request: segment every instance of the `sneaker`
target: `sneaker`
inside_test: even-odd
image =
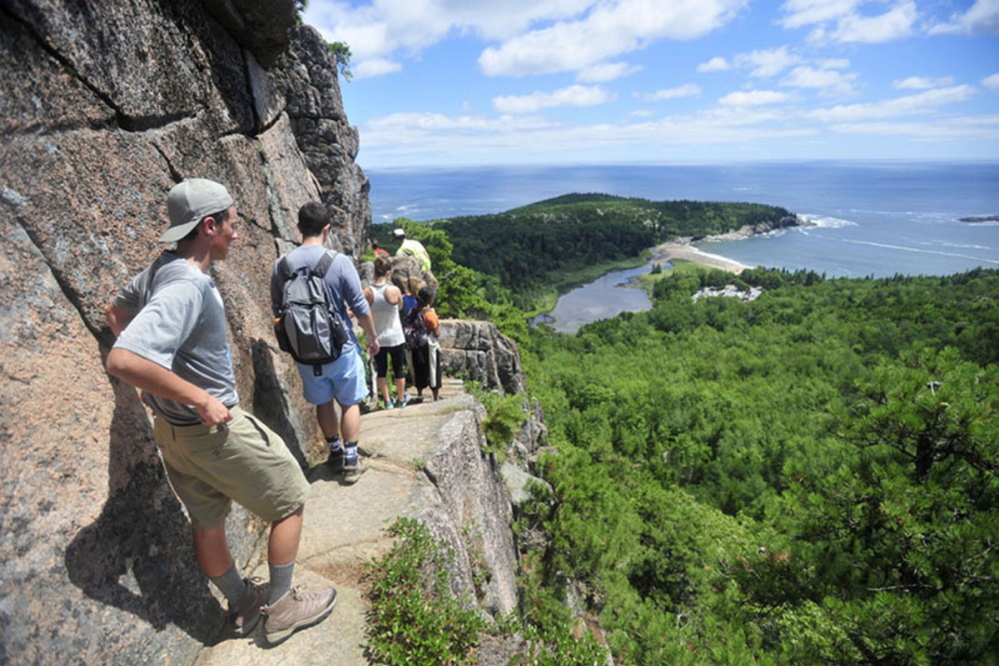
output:
[[[352,458],[344,458],[343,467],[343,481],[348,484],[352,484],[356,482],[360,476],[364,473],[365,469],[361,462],[361,457],[359,453],[358,455]]]
[[[326,463],[332,471],[334,473],[341,473],[344,469],[344,457],[343,446],[335,451],[331,451],[327,460]]]
[[[400,401],[401,400],[394,400],[394,406],[397,408],[403,408],[410,403],[410,397],[408,394],[404,394],[404,398]]]
[[[261,616],[261,611],[268,598],[269,590],[269,583],[260,583],[259,579],[245,579],[247,586],[247,591],[243,598],[235,607],[230,609],[235,627],[235,633],[239,636],[248,636],[256,626]]]
[[[327,617],[334,607],[337,596],[335,589],[331,587],[314,592],[304,593],[295,588],[291,589],[273,604],[263,607],[262,612],[266,617],[264,626],[267,642],[272,646],[285,640],[298,629],[314,625]]]

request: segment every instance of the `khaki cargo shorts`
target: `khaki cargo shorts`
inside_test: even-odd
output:
[[[155,418],[154,437],[161,451],[169,479],[176,493],[188,511],[193,527],[202,530],[211,529],[223,524],[234,500],[266,521],[272,522],[285,518],[304,506],[310,487],[299,465],[281,438],[250,414],[236,407],[231,410],[232,418],[228,423],[215,426],[174,426],[161,417]]]

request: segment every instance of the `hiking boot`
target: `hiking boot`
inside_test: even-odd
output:
[[[341,448],[335,451],[331,451],[327,460],[326,463],[332,471],[334,473],[341,473],[344,469],[344,454],[342,446]]]
[[[331,587],[314,592],[304,593],[295,588],[291,589],[273,604],[263,607],[262,612],[266,618],[264,626],[267,642],[272,646],[285,640],[298,629],[308,627],[321,621],[329,615],[335,604],[337,595],[335,589]]]
[[[351,484],[355,483],[364,472],[365,468],[361,463],[361,457],[360,454],[352,458],[344,458],[343,469],[343,479],[344,483]]]
[[[248,636],[256,626],[261,616],[261,611],[268,598],[269,590],[269,583],[260,583],[258,578],[253,579],[245,579],[247,586],[247,591],[243,598],[234,608],[230,607],[230,612],[233,616],[233,620],[235,627],[235,633],[239,636]]]

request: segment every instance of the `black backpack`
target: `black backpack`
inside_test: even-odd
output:
[[[405,339],[405,348],[411,350],[421,348],[427,344],[427,333],[423,313],[418,306],[414,306],[404,318],[403,328]]]
[[[324,278],[336,254],[328,250],[312,269],[300,269],[297,273],[290,270],[286,256],[279,263],[278,272],[283,281],[281,308],[275,321],[275,332],[280,350],[290,353],[295,360],[301,363],[313,365],[315,375],[322,375],[322,365],[337,360],[348,337],[346,328],[331,300]]]

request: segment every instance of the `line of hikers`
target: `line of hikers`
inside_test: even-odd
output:
[[[383,255],[376,257],[374,264],[374,281],[364,289],[364,295],[373,313],[380,350],[373,360],[378,394],[385,409],[401,408],[410,403],[410,396],[406,393],[407,371],[417,391],[417,400],[422,402],[424,389],[430,388],[434,401],[438,400],[441,383],[440,349],[437,340],[439,336],[439,319],[432,305],[434,293],[431,287],[422,283],[421,277],[412,274],[402,281],[403,289],[392,282],[393,259]],[[396,397],[390,395],[387,377],[390,360]]]
[[[240,407],[233,370],[223,300],[209,272],[213,262],[224,260],[237,237],[239,218],[235,202],[223,184],[194,177],[175,185],[167,195],[168,228],[158,240],[177,246],[163,252],[119,292],[106,309],[106,319],[117,340],[107,358],[107,372],[141,390],[143,401],[153,410],[153,433],[170,481],[191,520],[198,566],[227,599],[235,633],[248,636],[263,617],[267,644],[279,644],[297,630],[318,623],[330,614],[337,599],[333,587],[307,593],[291,585],[310,484],[281,437]],[[368,396],[366,366],[351,321],[352,314],[365,334],[367,352],[387,409],[408,404],[401,360],[408,349],[418,394],[429,387],[436,401],[440,386],[439,321],[433,308],[434,290],[409,278],[405,291],[389,283],[394,259],[376,252],[374,283],[364,289],[352,259],[326,247],[332,223],[325,205],[310,201],[299,209],[298,223],[302,244],[273,263],[270,290],[278,346],[293,355],[302,381],[304,399],[315,407],[316,417],[330,452],[326,463],[350,485],[364,472],[358,450],[361,404]],[[271,524],[268,546],[269,581],[262,583],[244,578],[236,568],[225,533],[225,521],[234,500]],[[414,256],[426,272],[431,261],[423,246],[396,229],[400,256]],[[390,404],[386,377],[390,358],[398,396]]]

